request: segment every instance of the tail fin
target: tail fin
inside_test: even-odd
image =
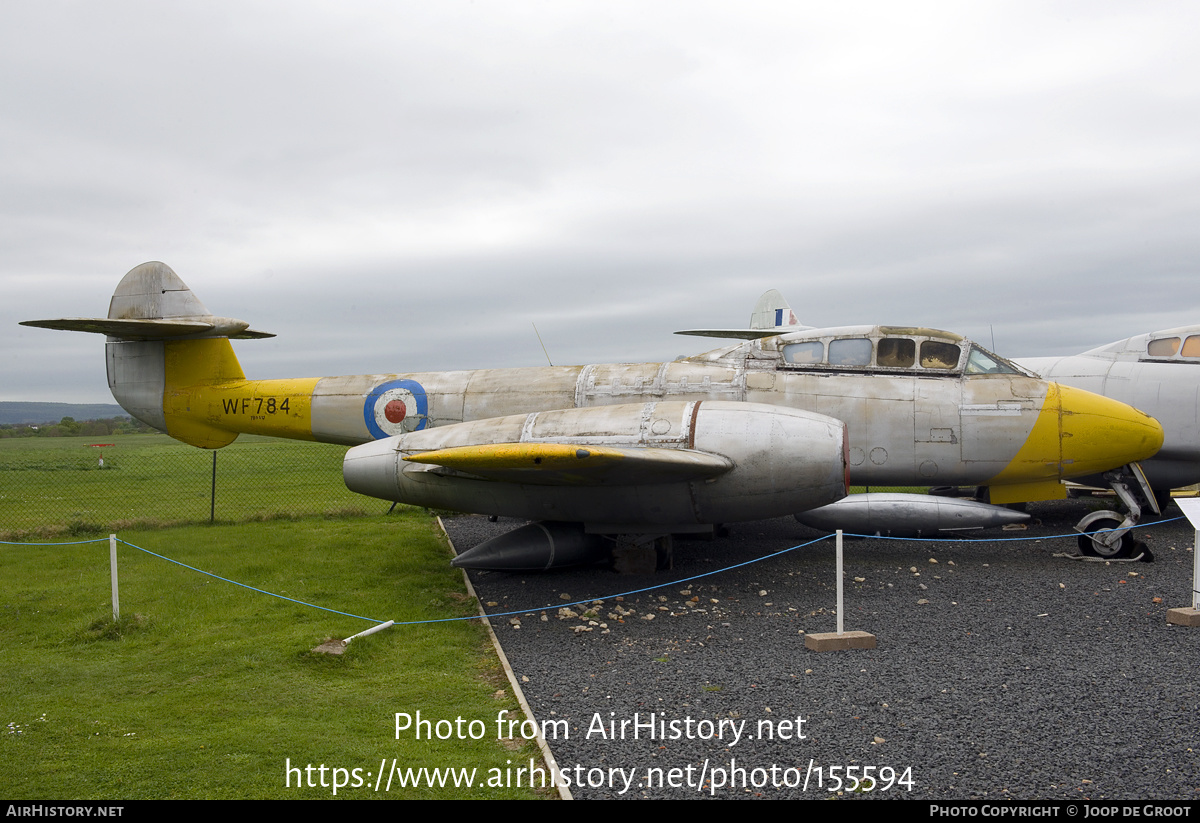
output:
[[[201,415],[191,414],[191,405],[197,398],[197,389],[245,379],[228,338],[253,339],[275,336],[250,329],[245,322],[212,315],[171,268],[160,262],[148,262],[134,268],[121,280],[112,298],[107,318],[68,318],[22,322],[26,326],[107,334],[106,359],[109,386],[117,402],[132,416],[188,444],[205,448],[219,448],[235,440],[238,434],[206,423]]]
[[[799,322],[787,301],[778,290],[770,289],[759,297],[752,313],[750,325],[751,329],[775,333],[805,329]]]
[[[697,329],[676,331],[675,334],[723,338],[746,339],[755,339],[813,328],[800,324],[787,301],[779,291],[772,289],[764,293],[758,300],[752,313],[749,329]]]

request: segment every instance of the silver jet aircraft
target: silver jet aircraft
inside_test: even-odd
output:
[[[1029,501],[1053,495],[1063,479],[1092,475],[1152,456],[1162,444],[1162,429],[1152,418],[1120,402],[1041,379],[960,336],[928,328],[869,326],[785,331],[668,363],[614,364],[271,380],[246,380],[228,340],[268,336],[241,321],[212,316],[173,271],[163,263],[146,263],[127,273],[114,294],[108,317],[28,321],[25,325],[106,333],[109,384],[118,402],[134,416],[191,445],[216,449],[247,433],[347,444],[344,477],[350,489],[386,500],[537,521],[455,560],[460,565],[519,570],[569,563],[608,545],[640,560],[669,548],[671,534],[712,530],[715,524],[780,516],[822,506],[845,495],[848,483],[902,485],[953,484],[987,486],[994,502]]]

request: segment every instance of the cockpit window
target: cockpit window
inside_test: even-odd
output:
[[[798,365],[805,365],[820,364],[824,357],[824,344],[820,341],[808,341],[784,345],[783,352],[785,362]]]
[[[930,377],[961,375],[966,367],[970,374],[1028,374],[1011,363],[982,349],[971,355],[976,346],[960,337],[923,328],[875,327],[869,330],[848,327],[817,335],[794,333],[756,343],[767,357],[773,352],[780,368],[824,372],[869,371],[894,374],[904,372]],[[969,363],[963,363],[965,353],[970,354]]]
[[[1147,350],[1148,355],[1154,357],[1171,357],[1179,350],[1180,342],[1180,337],[1168,337],[1150,341]]]
[[[911,368],[915,362],[915,341],[908,338],[884,338],[879,340],[877,351],[877,365],[886,368]]]
[[[871,340],[864,338],[833,339],[829,344],[829,364],[834,365],[859,366],[871,366],[872,346]]]
[[[1017,370],[1007,363],[976,346],[972,346],[969,356],[966,370],[966,374],[1021,374]]]
[[[920,356],[920,366],[924,368],[949,370],[957,367],[961,355],[961,351],[958,345],[932,340],[926,340],[921,343]]]
[[[1187,338],[1183,345],[1181,353],[1183,357],[1200,357],[1200,335],[1192,335]]]

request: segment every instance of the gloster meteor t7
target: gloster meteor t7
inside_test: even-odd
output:
[[[843,498],[849,485],[986,485],[995,504],[1056,497],[1062,480],[1106,471],[1153,455],[1162,444],[1162,429],[1151,417],[1115,400],[1043,380],[955,334],[925,328],[869,326],[800,330],[752,339],[674,362],[525,368],[271,380],[246,379],[229,340],[268,336],[239,321],[212,316],[173,271],[162,263],[145,263],[129,272],[116,289],[107,318],[30,321],[25,325],[106,333],[108,380],[116,400],[132,415],[190,445],[219,449],[244,432],[349,445],[343,474],[350,489],[387,500],[536,521],[456,560],[462,565],[525,569],[561,564],[604,545],[664,549],[673,534],[711,530],[717,524],[790,515]]]

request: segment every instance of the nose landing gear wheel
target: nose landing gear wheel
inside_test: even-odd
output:
[[[1078,546],[1083,555],[1107,559],[1117,559],[1130,557],[1135,543],[1132,532],[1126,532],[1115,545],[1109,545],[1101,540],[1104,535],[1098,534],[1119,528],[1124,519],[1114,516],[1097,519],[1086,527],[1086,532],[1078,536]]]

